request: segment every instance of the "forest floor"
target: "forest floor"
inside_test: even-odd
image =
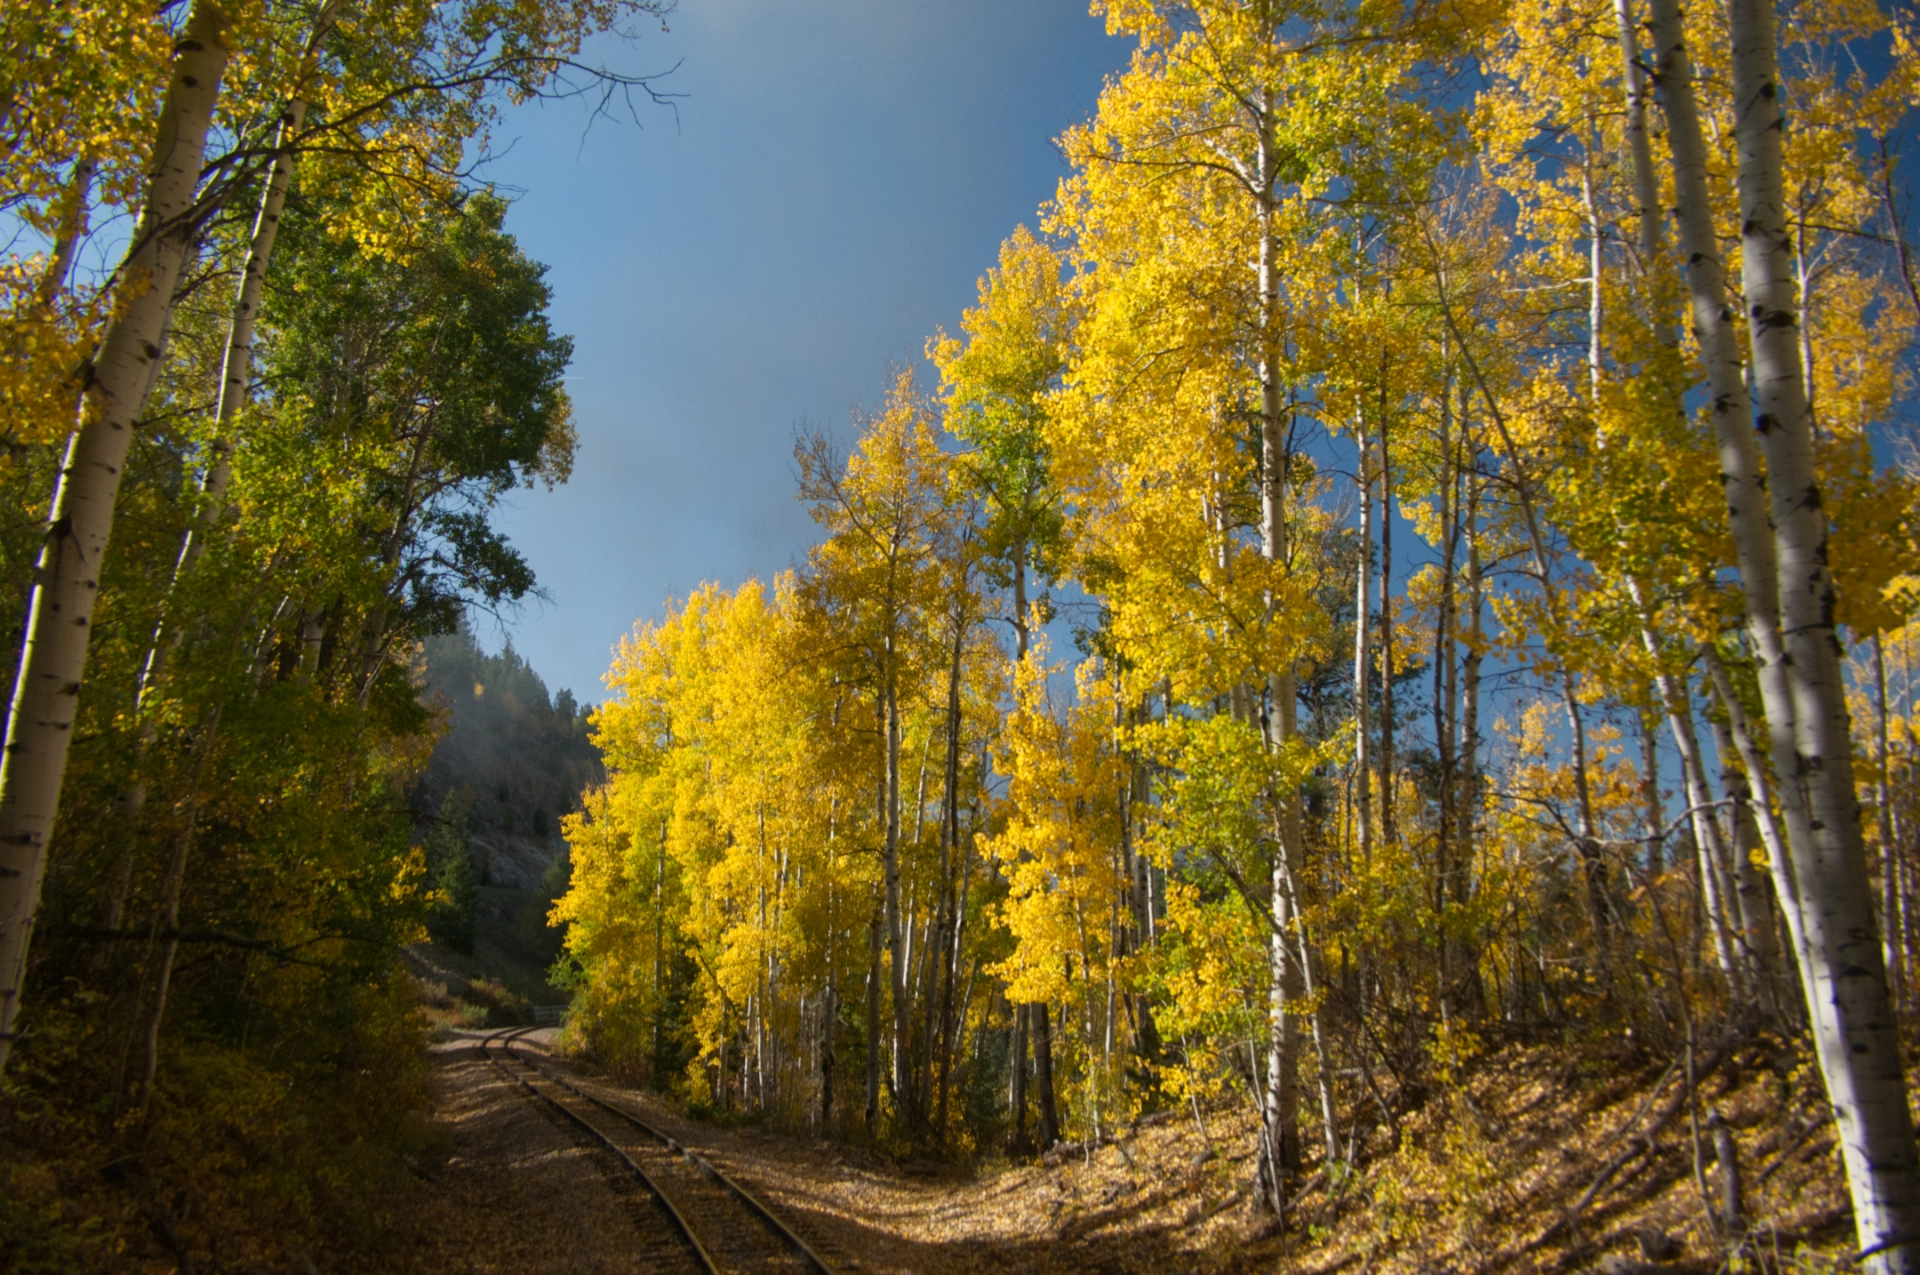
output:
[[[1727,1269],[1702,1200],[1718,1190],[1707,1117],[1717,1110],[1735,1134],[1746,1200],[1748,1256],[1766,1270],[1825,1271],[1849,1248],[1850,1228],[1829,1119],[1806,1060],[1775,1044],[1739,1049],[1705,1068],[1690,1103],[1684,1066],[1633,1051],[1520,1044],[1489,1050],[1414,1110],[1368,1132],[1367,1171],[1334,1183],[1310,1165],[1285,1236],[1272,1234],[1248,1209],[1253,1121],[1244,1109],[1154,1119],[1093,1150],[1062,1148],[1040,1162],[965,1171],[921,1161],[900,1162],[856,1146],[691,1120],[648,1094],[616,1085],[585,1059],[560,1065],[602,1095],[631,1105],[762,1194],[838,1267],[847,1272],[1297,1272],[1634,1271],[1711,1272]],[[446,1132],[447,1159],[424,1170],[438,1205],[421,1210],[403,1268],[425,1272],[626,1271],[637,1250],[627,1238],[632,1206],[603,1166],[481,1061],[469,1037],[436,1045],[435,1119]],[[1659,1263],[1640,1267],[1642,1233],[1672,1242]],[[1696,1162],[1693,1113],[1703,1123]]]

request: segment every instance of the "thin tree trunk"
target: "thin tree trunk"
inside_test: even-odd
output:
[[[144,1030],[143,1073],[135,1107],[143,1120],[149,1111],[157,1072],[159,1039],[171,988],[171,978],[179,946],[180,910],[186,868],[197,830],[199,796],[222,713],[217,705],[209,712],[194,741],[195,757],[181,804],[183,824],[178,833],[162,887],[162,898],[157,920],[161,949],[154,997]]]
[[[1898,844],[1894,831],[1890,769],[1890,740],[1886,672],[1880,633],[1874,633],[1870,642],[1873,664],[1876,743],[1875,778],[1876,829],[1880,850],[1882,943],[1888,972],[1889,993],[1897,1007],[1905,1002],[1904,969],[1905,936],[1900,925]]]
[[[937,1108],[935,1120],[936,1131],[943,1145],[948,1124],[948,1103],[957,1027],[955,992],[962,964],[963,942],[972,863],[972,845],[970,840],[962,852],[959,882],[947,945],[949,967],[944,978],[940,1012],[939,1055],[937,1074]],[[963,1016],[967,1000],[961,999],[956,1007]]]
[[[1363,421],[1359,427],[1360,451],[1357,487],[1359,508],[1359,560],[1356,589],[1353,713],[1355,722],[1354,791],[1357,842],[1362,863],[1371,862],[1373,842],[1369,748],[1371,597],[1373,540],[1370,459],[1370,450]]]
[[[1042,1151],[1050,1149],[1060,1140],[1060,1128],[1053,1061],[1052,1040],[1052,1022],[1048,1004],[1041,1002],[1029,1006],[1029,1018],[1034,1066],[1033,1088],[1037,1112],[1039,1139]]]
[[[1602,983],[1611,981],[1613,912],[1609,877],[1598,836],[1588,770],[1586,736],[1573,673],[1563,660],[1558,670],[1561,696],[1569,727],[1571,758],[1579,823],[1575,845],[1584,865],[1589,919],[1594,931]],[[1553,579],[1545,538],[1528,489],[1528,481],[1521,454],[1502,411],[1463,334],[1451,304],[1444,272],[1436,273],[1442,318],[1455,341],[1505,447],[1506,461],[1514,473],[1514,491],[1520,505],[1536,573],[1555,630],[1560,629],[1560,600]]]
[[[1778,994],[1773,982],[1777,973],[1777,956],[1767,880],[1754,863],[1755,852],[1764,853],[1752,792],[1745,775],[1736,762],[1737,753],[1730,726],[1723,714],[1710,717],[1720,764],[1720,792],[1731,808],[1733,866],[1743,944],[1749,960],[1773,997],[1778,1011]]]
[[[1596,148],[1591,114],[1587,118],[1588,133],[1583,152],[1581,175],[1583,205],[1588,219],[1589,261],[1588,354],[1590,399],[1598,421],[1604,358],[1604,299],[1603,286],[1604,258],[1604,229],[1598,206],[1593,173]],[[1603,433],[1596,438],[1597,445],[1604,447],[1605,439]]]
[[[1657,682],[1666,710],[1670,729],[1681,761],[1696,849],[1703,905],[1716,957],[1738,1003],[1744,1003],[1749,990],[1746,969],[1734,943],[1730,917],[1734,894],[1725,837],[1711,808],[1712,802],[1690,706],[1670,675],[1659,672]],[[1657,648],[1657,641],[1649,631],[1643,631],[1643,637]]]
[[[820,1094],[818,1110],[818,1127],[824,1136],[830,1129],[834,1094],[833,1090],[836,1058],[835,1040],[838,1012],[838,1002],[836,976],[829,963],[828,984],[823,994],[819,1054]]]
[[[1010,1153],[1021,1156],[1030,1150],[1027,1132],[1027,1061],[1029,1041],[1030,1007],[1024,1004],[1012,1005],[1012,1021],[1010,1030],[1009,1103],[1010,1124],[1008,1146]],[[1024,662],[1028,654],[1030,638],[1027,610],[1026,579],[1026,543],[1018,539],[1013,547],[1014,626],[1016,638],[1016,661]]]
[[[1277,826],[1269,889],[1271,921],[1268,943],[1267,1066],[1260,1103],[1262,1134],[1256,1168],[1257,1203],[1279,1223],[1284,1224],[1289,1175],[1300,1166],[1297,1078],[1297,1042],[1291,1002],[1299,996],[1299,972],[1290,952],[1293,897],[1289,875],[1300,844],[1296,792],[1271,792]],[[1272,93],[1263,89],[1260,106],[1260,236],[1258,264],[1261,314],[1259,364],[1261,399],[1261,555],[1271,570],[1284,570],[1289,557],[1285,513],[1287,456],[1278,341],[1279,272],[1275,224],[1277,212]],[[1295,733],[1297,692],[1294,669],[1288,667],[1268,671],[1266,744],[1276,752],[1288,747]],[[1385,424],[1382,420],[1383,524],[1391,518],[1384,496],[1388,488]],[[1391,801],[1383,782],[1383,833],[1390,837]],[[1391,723],[1383,719],[1383,764],[1390,758]],[[1275,619],[1276,599],[1270,594],[1267,600],[1268,621]],[[1390,637],[1383,645],[1383,659],[1390,660]],[[1382,690],[1391,688],[1390,663]]]
[[[0,1071],[10,1055],[29,949],[86,660],[91,617],[134,422],[143,410],[152,368],[184,259],[207,134],[228,56],[226,18],[210,0],[196,0],[174,52],[173,67],[148,166],[147,196],[127,257],[116,275],[116,313],[85,373],[80,423],[62,462],[30,604],[27,631],[0,766]]]
[[[1009,1154],[1024,1155],[1031,1150],[1027,1133],[1027,1070],[1026,1066],[1029,1006],[1025,1004],[1012,1004],[1011,1010],[1009,1080]]]
[[[1378,506],[1381,551],[1379,600],[1381,691],[1380,745],[1377,764],[1379,795],[1379,838],[1389,845],[1396,840],[1393,781],[1395,720],[1394,703],[1392,588],[1392,493],[1388,426],[1383,412],[1380,429],[1379,448],[1380,496]]]
[[[67,279],[79,244],[86,233],[92,185],[98,169],[97,160],[83,157],[76,160],[62,199],[57,229],[39,279],[35,286],[30,310],[38,321],[50,324],[54,321],[52,310]],[[15,357],[25,354],[24,348],[15,348]]]
[[[907,942],[901,908],[899,850],[901,837],[900,782],[900,742],[901,728],[898,692],[891,669],[893,651],[889,651],[890,670],[886,692],[887,817],[884,867],[887,935],[890,955],[889,967],[892,1008],[891,1075],[898,1114],[911,1124],[916,1110],[912,1088],[910,1006],[907,987]]]
[[[940,1084],[938,1134],[945,1137],[945,1061],[936,1066],[935,1054],[942,1051],[947,1035],[947,1013],[952,997],[953,964],[947,957],[947,942],[952,935],[956,895],[953,877],[953,862],[959,839],[958,809],[962,723],[962,682],[965,641],[971,625],[965,600],[965,579],[953,610],[954,632],[947,691],[946,750],[943,769],[943,796],[940,833],[941,853],[939,909],[929,944],[930,985],[925,1014],[919,1091],[924,1105],[933,1090],[936,1073]]]
[[[869,964],[866,995],[865,1125],[869,1139],[875,1138],[878,1133],[880,1086],[880,1009],[882,972],[881,968],[884,922],[882,901],[876,897],[870,923]]]
[[[251,399],[254,339],[268,271],[294,169],[293,145],[303,128],[310,80],[317,69],[320,48],[332,26],[340,0],[327,0],[318,14],[306,44],[295,85],[276,131],[274,157],[254,224],[231,315],[217,405],[210,463],[202,479],[202,504],[183,543],[174,576],[175,587],[205,551],[206,540],[222,515],[231,478],[235,420]],[[161,646],[157,640],[149,664]]]
[[[1734,942],[1730,915],[1733,904],[1733,880],[1725,838],[1712,809],[1712,802],[1689,699],[1683,688],[1665,668],[1664,654],[1644,587],[1638,579],[1629,579],[1629,588],[1639,616],[1642,643],[1655,669],[1655,682],[1681,762],[1706,918],[1717,961],[1738,1003],[1745,1003],[1748,991],[1748,972]]]
[[[1650,874],[1657,875],[1663,870],[1664,852],[1661,835],[1666,827],[1660,789],[1657,719],[1649,708],[1642,706],[1637,711],[1642,756],[1641,769],[1642,801],[1647,840],[1646,867]]]
[[[156,732],[150,716],[140,712],[145,680],[144,675],[135,700],[136,718],[127,769],[128,779],[116,797],[114,821],[108,837],[112,850],[102,913],[104,927],[119,930],[132,880],[134,856],[138,839],[138,819],[146,798],[146,759]],[[173,314],[170,310],[149,369],[148,383],[142,393],[144,402],[150,399],[169,350],[173,331]],[[189,244],[180,278],[176,282],[176,303],[186,289],[186,277],[191,274],[200,246],[198,239]]]
[[[1806,957],[1797,882],[1792,866],[1792,852],[1774,815],[1774,786],[1729,672],[1711,643],[1702,647],[1702,660],[1729,726],[1729,732],[1752,791],[1752,810],[1770,870],[1770,874],[1795,955],[1795,968],[1802,980],[1803,999],[1813,994],[1813,986],[1805,977],[1811,961]]]
[[[1461,974],[1459,946],[1448,910],[1456,893],[1454,877],[1459,870],[1455,857],[1455,740],[1457,683],[1453,655],[1455,643],[1458,530],[1457,482],[1452,411],[1452,370],[1450,364],[1443,372],[1439,434],[1440,480],[1437,484],[1440,519],[1440,581],[1434,629],[1433,664],[1433,722],[1437,763],[1434,894],[1439,954],[1439,1003],[1443,1017],[1458,1009],[1452,999]]]
[[[667,845],[667,821],[662,819],[656,866],[656,878],[654,896],[654,941],[653,964],[654,1006],[652,1029],[652,1082],[655,1088],[663,1088],[661,1077],[665,1070],[662,1027],[666,1012],[666,1000],[664,984],[664,912]]]
[[[1625,132],[1631,163],[1640,275],[1645,286],[1647,304],[1656,340],[1666,347],[1677,344],[1678,334],[1666,310],[1665,273],[1661,266],[1662,216],[1647,119],[1650,86],[1637,44],[1637,30],[1630,0],[1615,0],[1617,43],[1622,60],[1626,117]]]
[[[1462,711],[1460,784],[1460,854],[1464,868],[1470,873],[1477,853],[1478,816],[1481,803],[1481,783],[1478,762],[1480,740],[1478,723],[1482,652],[1485,642],[1482,615],[1485,591],[1478,533],[1479,484],[1469,479],[1464,524],[1467,540],[1468,612],[1466,652],[1462,660]]]

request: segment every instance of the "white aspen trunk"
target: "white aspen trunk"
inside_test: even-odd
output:
[[[1583,206],[1588,220],[1589,258],[1588,354],[1590,399],[1597,415],[1601,391],[1603,364],[1604,311],[1603,307],[1604,233],[1593,178],[1594,152],[1592,118],[1587,119],[1589,139],[1584,154],[1581,175]],[[1596,436],[1598,446],[1605,447],[1604,433]]]
[[[58,232],[49,249],[46,264],[35,287],[33,306],[41,318],[50,320],[52,308],[66,282],[78,245],[86,232],[92,184],[98,169],[97,160],[83,157],[76,159],[62,203]]]
[[[1270,884],[1271,929],[1268,935],[1268,1064],[1261,1104],[1262,1140],[1256,1173],[1258,1204],[1284,1223],[1288,1175],[1300,1165],[1298,1125],[1297,1042],[1290,1002],[1300,995],[1298,966],[1290,953],[1294,901],[1288,874],[1300,843],[1295,793],[1272,793],[1277,806],[1277,835]],[[1262,415],[1262,451],[1260,475],[1262,558],[1276,566],[1287,561],[1284,476],[1285,447],[1277,338],[1278,283],[1274,221],[1274,162],[1270,140],[1273,106],[1271,91],[1262,90],[1258,165],[1262,184],[1256,212],[1259,220],[1260,379]],[[1288,667],[1268,673],[1267,745],[1276,751],[1286,748],[1295,733],[1296,687],[1294,671]]]
[[[204,553],[206,540],[221,517],[231,479],[231,458],[236,445],[232,435],[235,419],[251,399],[254,338],[266,279],[294,169],[293,144],[303,129],[309,82],[317,67],[320,46],[331,28],[340,0],[328,0],[314,22],[290,99],[276,129],[274,158],[253,228],[230,319],[217,406],[211,461],[202,479],[202,504],[184,541],[175,572],[175,586]]]
[[[962,716],[961,686],[964,668],[964,647],[971,620],[966,607],[966,579],[962,574],[951,615],[954,631],[948,681],[940,831],[940,877],[937,914],[931,921],[929,944],[929,982],[923,1018],[923,1048],[920,1061],[918,1090],[925,1105],[938,1084],[936,1135],[945,1137],[946,1082],[945,1043],[948,1037],[946,1015],[952,999],[952,973],[947,944],[952,933],[956,891],[953,879],[955,853],[958,841],[958,794]],[[936,1052],[942,1055],[936,1066]]]
[[[1656,875],[1663,869],[1664,851],[1661,839],[1666,827],[1659,785],[1660,765],[1658,755],[1656,715],[1650,707],[1639,707],[1636,712],[1641,746],[1641,786],[1647,841],[1646,855],[1648,873]]]
[[[1825,552],[1825,524],[1815,480],[1782,194],[1780,118],[1774,67],[1773,16],[1765,0],[1734,0],[1731,4],[1743,270],[1769,475],[1762,483],[1753,438],[1753,418],[1704,181],[1706,153],[1677,0],[1654,0],[1654,25],[1666,95],[1678,211],[1696,329],[1710,384],[1727,501],[1774,758],[1781,764],[1779,792],[1790,844],[1803,979],[1814,1036],[1846,1159],[1857,1233],[1877,1272],[1920,1271],[1920,1175],[1862,847]]]
[[[1631,163],[1641,276],[1646,285],[1647,301],[1656,340],[1669,347],[1677,342],[1677,333],[1666,315],[1660,285],[1664,275],[1659,266],[1662,216],[1647,124],[1648,80],[1640,59],[1631,0],[1615,0],[1618,46],[1622,60],[1626,115],[1625,132]]]
[[[1682,767],[1695,843],[1704,909],[1716,958],[1738,1004],[1744,1002],[1749,992],[1746,968],[1735,948],[1729,916],[1734,897],[1727,847],[1718,821],[1710,807],[1712,799],[1689,706],[1671,676],[1663,672],[1655,678]],[[1642,634],[1649,647],[1657,649],[1657,639],[1645,629]]]
[[[1461,664],[1461,688],[1460,797],[1457,804],[1459,824],[1459,848],[1464,872],[1471,874],[1477,854],[1481,786],[1478,757],[1480,743],[1478,723],[1482,651],[1485,645],[1483,624],[1484,584],[1478,536],[1479,484],[1469,477],[1463,526],[1467,544],[1467,645]]]
[[[157,1073],[159,1042],[171,988],[171,980],[179,944],[180,910],[186,864],[191,851],[197,827],[197,791],[191,791],[183,805],[187,823],[177,835],[163,883],[158,925],[161,936],[154,996],[143,1031],[143,1072],[135,1103],[136,1110],[144,1120],[150,1106]],[[196,763],[193,779],[196,790],[203,769]],[[202,746],[211,746],[211,738],[203,738]]]
[[[226,18],[211,0],[196,0],[173,54],[173,66],[148,165],[147,194],[128,254],[116,274],[116,311],[86,372],[80,421],[63,461],[31,599],[26,638],[0,762],[0,1070],[10,1055],[27,959],[84,671],[94,602],[133,426],[142,410],[184,257],[208,131],[227,59]]]
[[[912,835],[909,839],[910,844],[919,845],[922,840],[926,799],[927,779],[934,739],[933,733],[929,730],[924,744],[916,782],[916,803]],[[910,905],[909,915],[914,911]]]
[[[1369,752],[1370,651],[1372,560],[1371,553],[1373,534],[1369,448],[1363,422],[1356,431],[1360,441],[1359,471],[1357,485],[1359,508],[1359,564],[1357,570],[1354,657],[1354,691],[1355,749],[1353,765],[1357,841],[1362,863],[1370,862],[1372,851],[1371,782]]]
[[[1752,811],[1795,957],[1795,969],[1803,976],[1809,965],[1805,952],[1798,888],[1791,865],[1792,855],[1774,812],[1774,785],[1728,671],[1710,643],[1702,648],[1702,661],[1727,720],[1729,732],[1752,793]],[[1811,984],[1803,985],[1803,993],[1811,997]]]
[[[1615,0],[1617,44],[1621,57],[1626,116],[1624,132],[1629,151],[1637,237],[1638,268],[1656,340],[1666,347],[1677,343],[1677,333],[1666,314],[1662,283],[1666,276],[1661,267],[1662,217],[1647,122],[1648,78],[1640,60],[1632,0]],[[1641,715],[1643,753],[1643,786],[1649,837],[1647,852],[1649,871],[1658,873],[1666,856],[1659,837],[1665,826],[1660,801],[1657,734],[1646,713]],[[1684,404],[1675,403],[1676,410],[1684,412]]]
[[[1720,789],[1723,799],[1731,803],[1732,845],[1738,908],[1745,949],[1760,978],[1772,989],[1777,971],[1777,953],[1773,939],[1774,929],[1766,880],[1755,864],[1753,855],[1762,848],[1761,836],[1754,808],[1752,789],[1736,762],[1737,752],[1730,725],[1723,715],[1711,719],[1720,766]]]
[[[653,999],[651,1019],[651,1056],[649,1062],[650,1087],[663,1088],[662,1026],[666,1011],[664,980],[664,911],[668,824],[662,819],[656,863],[656,877],[654,893],[653,940]]]
[[[1337,1124],[1337,1106],[1333,1084],[1334,1072],[1325,1046],[1324,1007],[1316,982],[1312,948],[1304,922],[1296,920],[1295,927],[1298,933],[1296,957],[1299,964],[1302,993],[1313,1007],[1309,1016],[1309,1034],[1315,1057],[1317,1093],[1321,1111],[1323,1139],[1327,1166],[1342,1160]],[[1287,891],[1293,902],[1292,910],[1297,918],[1300,909],[1296,886],[1289,871],[1287,875]]]
[[[1433,724],[1438,767],[1435,832],[1435,895],[1440,963],[1439,1006],[1443,1020],[1455,1010],[1454,995],[1463,982],[1464,954],[1448,915],[1451,904],[1465,901],[1464,876],[1457,855],[1457,785],[1455,781],[1455,733],[1457,722],[1457,602],[1459,522],[1459,468],[1452,410],[1452,365],[1447,356],[1446,335],[1441,333],[1443,372],[1439,421],[1439,449],[1440,575],[1433,648]]]
[[[954,888],[954,901],[946,940],[947,966],[942,983],[942,999],[939,1018],[939,1061],[936,1083],[937,1107],[935,1119],[936,1133],[944,1145],[956,1031],[964,1025],[955,1023],[956,1006],[963,1019],[967,1003],[964,998],[956,1002],[955,996],[962,968],[964,930],[971,872],[972,842],[970,837],[961,852],[957,884]],[[955,840],[958,840],[958,811],[953,814]]]
[[[1804,788],[1809,809],[1809,842],[1793,849],[1821,1006],[1814,1016],[1815,1038],[1845,1155],[1859,1246],[1872,1252],[1869,1269],[1885,1272],[1920,1272],[1920,1163],[1878,935],[1853,772],[1852,743],[1828,559],[1828,528],[1814,463],[1811,415],[1799,342],[1798,306],[1784,193],[1783,134],[1772,0],[1730,0],[1742,267],[1754,387],[1778,561],[1787,693],[1777,711],[1771,683],[1763,682],[1774,756],[1781,764],[1783,786]]]
[[[1749,990],[1746,969],[1736,950],[1729,918],[1734,894],[1728,849],[1719,824],[1710,807],[1712,802],[1690,704],[1683,688],[1665,669],[1662,649],[1642,583],[1631,578],[1628,585],[1640,618],[1642,643],[1655,668],[1655,681],[1681,763],[1691,825],[1694,833],[1704,909],[1716,958],[1738,1004],[1746,999]]]
[[[870,1140],[878,1136],[879,1101],[881,1084],[880,1061],[880,1037],[881,966],[884,920],[882,899],[876,895],[869,925],[869,945],[866,993],[865,1126]]]
[[[1810,327],[1814,303],[1812,289],[1813,275],[1805,250],[1807,230],[1803,210],[1795,228],[1798,232],[1793,239],[1795,276],[1800,300],[1800,317],[1798,325],[1799,348],[1810,429],[1817,431],[1815,362]]]
[[[885,901],[892,1011],[891,1072],[895,1100],[903,1117],[912,1111],[909,1045],[910,1027],[906,980],[907,949],[901,910],[899,855],[901,827],[900,792],[900,717],[895,679],[893,639],[889,636],[889,668],[885,694],[886,744]]]
[[[1895,835],[1890,770],[1890,740],[1885,663],[1880,633],[1875,633],[1871,640],[1874,679],[1876,746],[1875,777],[1876,832],[1880,850],[1882,943],[1888,974],[1889,993],[1897,1007],[1905,1001],[1904,974],[1904,935],[1900,924],[1898,843]]]
[[[1393,514],[1390,441],[1387,423],[1383,413],[1378,450],[1380,493],[1377,506],[1381,554],[1378,596],[1382,712],[1379,721],[1379,743],[1376,766],[1379,799],[1377,837],[1382,844],[1390,845],[1397,841],[1395,819],[1394,760],[1395,713],[1394,706],[1392,555],[1392,528]]]
[[[1563,663],[1559,670],[1561,698],[1569,727],[1569,736],[1575,791],[1578,835],[1576,847],[1584,867],[1588,911],[1604,979],[1611,980],[1614,919],[1612,896],[1592,800],[1584,722],[1573,672]],[[1543,580],[1547,579],[1544,553],[1538,556]]]
[[[1719,446],[1722,482],[1752,636],[1757,648],[1764,681],[1771,679],[1784,692],[1784,680],[1775,676],[1785,654],[1780,639],[1775,555],[1762,496],[1764,489],[1752,428],[1751,405],[1731,311],[1706,177],[1708,154],[1693,90],[1691,67],[1677,0],[1652,0],[1653,26],[1675,180],[1676,214],[1695,335],[1711,392],[1710,414]],[[1783,803],[1791,805],[1795,798],[1783,791]],[[1767,697],[1771,717],[1774,694]]]

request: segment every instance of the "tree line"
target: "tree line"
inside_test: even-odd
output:
[[[420,645],[473,609],[507,608],[536,588],[531,570],[491,522],[495,503],[514,487],[567,480],[575,439],[563,378],[572,343],[550,326],[545,274],[504,229],[505,204],[474,175],[505,109],[518,102],[583,95],[607,110],[649,86],[580,61],[584,40],[665,13],[653,0],[420,3],[348,0],[201,0],[150,6],[90,1],[0,11],[0,202],[13,237],[0,268],[0,480],[9,494],[0,547],[14,678],[0,778],[0,1138],[9,1148],[2,1248],[9,1269],[83,1270],[157,1243],[186,1269],[207,1243],[305,1245],[375,1198],[420,1096],[419,1031],[397,955],[437,904],[410,803],[441,723],[421,685]]]
[[[678,598],[621,644],[594,724],[610,775],[567,826],[575,877],[554,918],[567,924],[576,1033],[699,1103],[956,1155],[1092,1142],[1140,1113],[1236,1096],[1259,1111],[1254,1198],[1278,1218],[1311,1169],[1365,1166],[1378,1125],[1504,1037],[1540,1028],[1633,1038],[1677,1055],[1767,1031],[1810,1040],[1837,1117],[1860,1247],[1877,1270],[1920,1266],[1920,1180],[1897,1026],[1913,1007],[1914,846],[1912,353],[1920,312],[1899,163],[1916,104],[1913,14],[1837,3],[1544,0],[1443,4],[1102,0],[1093,9],[1138,47],[1088,120],[1059,139],[1071,171],[1035,223],[1008,238],[958,331],[928,341],[938,384],[899,372],[844,451],[824,433],[799,438],[795,467],[821,537],[793,572]]]

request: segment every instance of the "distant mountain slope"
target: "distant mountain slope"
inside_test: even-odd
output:
[[[560,954],[560,934],[544,924],[551,902],[566,889],[569,867],[559,819],[577,807],[584,789],[605,779],[599,752],[588,737],[589,704],[579,704],[566,688],[550,697],[544,681],[508,643],[498,655],[485,654],[465,627],[425,643],[426,700],[447,713],[447,728],[412,799],[432,881],[446,898],[428,919],[434,949],[415,952],[416,973],[445,966],[459,975],[425,979],[430,984],[493,979],[524,1000],[549,1004],[561,998],[545,981],[546,970]]]
[[[449,712],[448,730],[435,751],[416,798],[416,809],[427,818],[440,812],[448,796],[464,786],[473,793],[466,830],[480,884],[538,890],[550,865],[565,851],[559,828],[559,817],[576,808],[584,788],[605,779],[599,753],[588,737],[587,717],[593,705],[576,703],[569,689],[550,697],[542,679],[508,642],[498,656],[483,653],[464,626],[455,633],[427,640],[425,653],[429,701],[444,704]]]

